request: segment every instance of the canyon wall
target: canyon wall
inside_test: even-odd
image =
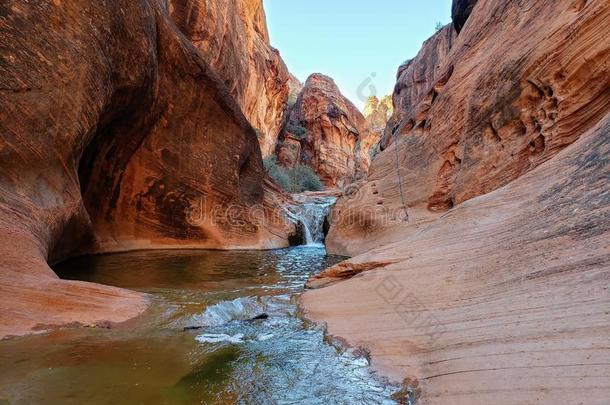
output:
[[[381,147],[380,143],[386,127],[390,118],[393,116],[393,101],[391,96],[387,95],[379,99],[376,96],[372,96],[367,99],[363,112],[370,134],[365,144],[364,149],[368,151],[369,163],[370,168],[370,159],[379,152]]]
[[[366,176],[370,162],[368,154],[373,139],[363,115],[349,100],[345,98],[331,78],[320,74],[313,74],[307,80],[290,112],[286,123],[278,140],[277,153],[280,162],[286,166],[293,166],[298,163],[311,167],[319,176],[322,182],[329,187],[340,187]]]
[[[344,339],[350,346],[367,348],[374,368],[395,381],[404,383],[422,405],[471,404],[556,404],[566,400],[566,389],[575,402],[588,405],[605,405],[610,395],[610,351],[607,342],[610,331],[608,282],[610,278],[610,199],[608,192],[610,141],[610,115],[554,158],[503,188],[461,204],[440,219],[420,228],[407,226],[394,233],[393,242],[382,245],[328,270],[309,282],[310,287],[327,287],[306,292],[300,301],[307,318],[326,323],[329,335]],[[371,247],[379,241],[371,237]]]
[[[610,396],[610,352],[606,343],[610,331],[608,281],[610,277],[610,198],[608,194],[610,135],[610,6],[603,0],[537,1],[479,0],[461,24],[459,35],[450,24],[425,43],[419,55],[400,69],[394,100],[395,111],[382,142],[383,150],[373,160],[368,181],[358,191],[340,199],[332,214],[333,222],[327,240],[329,251],[355,257],[310,280],[309,287],[327,287],[307,292],[301,299],[307,317],[327,324],[329,334],[344,338],[350,345],[369,348],[374,368],[409,387],[408,393],[422,404],[513,404],[530,403],[553,404],[565,400],[568,386],[571,399],[584,404],[605,404]]]
[[[477,3],[459,36],[448,33],[452,26],[447,26],[426,43],[417,58],[401,68],[394,96],[395,109],[381,144],[383,151],[372,163],[368,182],[357,195],[339,202],[335,212],[342,211],[341,223],[331,229],[329,240],[331,251],[347,254],[359,253],[370,247],[371,235],[384,234],[394,226],[403,227],[407,210],[411,226],[433,220],[460,203],[502,187],[550,159],[594,125],[606,112],[609,101],[608,46],[604,39],[607,8],[598,1],[569,2],[553,5],[549,2],[522,2],[518,4],[496,0]]]
[[[0,68],[0,240],[0,336],[25,333],[33,329],[74,322],[91,325],[104,320],[122,321],[144,310],[147,299],[140,294],[84,283],[60,281],[47,265],[75,254],[149,248],[267,248],[285,246],[292,227],[284,221],[277,199],[283,198],[264,179],[260,148],[255,133],[221,79],[212,70],[205,57],[175,27],[162,0],[134,1],[114,0],[109,4],[89,0],[83,5],[54,1],[29,2],[13,0],[0,4],[0,47],[3,53]]]
[[[380,138],[384,131],[390,118],[393,114],[393,101],[391,96],[387,95],[379,99],[375,96],[369,97],[364,107],[363,113],[370,131],[376,134]]]
[[[404,118],[413,114],[416,107],[443,73],[440,69],[445,68],[444,64],[456,38],[456,33],[452,23],[444,27],[424,43],[416,57],[407,61],[398,68],[397,80],[392,97],[394,109],[385,130],[381,144],[382,149],[386,148],[392,141],[396,130]],[[445,75],[450,76],[452,72],[446,71]]]
[[[196,0],[169,0],[170,14],[183,33],[192,41],[227,85],[253,127],[257,130],[263,156],[271,154],[274,150],[278,134],[281,128],[290,92],[289,83],[291,76],[278,51],[271,47],[262,0],[216,0],[212,1]]]

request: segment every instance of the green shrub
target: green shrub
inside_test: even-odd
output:
[[[257,137],[259,140],[264,139],[265,136],[264,135],[263,131],[259,130],[261,129],[255,128],[255,132]]]
[[[303,125],[297,124],[292,123],[288,125],[287,131],[294,135],[296,138],[301,140],[307,138],[308,133],[307,129],[302,126]]]
[[[264,167],[269,176],[285,191],[291,193],[298,193],[306,191],[320,191],[325,188],[316,173],[310,168],[304,165],[299,164],[292,169],[288,169],[280,165],[275,156],[271,156],[264,159]]]
[[[291,185],[291,181],[286,169],[278,164],[277,158],[274,156],[269,156],[263,160],[265,170],[272,179],[284,190],[289,191]]]
[[[444,27],[443,23],[439,21],[440,22],[437,22],[435,26],[435,30],[438,31],[442,30]]]
[[[307,166],[299,164],[295,168],[290,171],[289,175],[291,180],[293,192],[314,191],[320,191],[324,189],[324,188],[318,176],[312,169]]]

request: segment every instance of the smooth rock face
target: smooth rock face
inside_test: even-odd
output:
[[[170,14],[178,26],[203,54],[206,60],[224,81],[252,126],[257,130],[263,156],[267,156],[274,151],[277,137],[282,125],[290,92],[289,83],[291,76],[278,51],[271,47],[262,0],[169,0]]]
[[[438,39],[451,37],[447,27],[426,43],[419,56],[401,73],[394,97],[395,111],[386,131],[386,148],[372,163],[368,183],[350,200],[340,200],[335,211],[342,211],[341,222],[331,228],[328,241],[331,252],[353,255],[371,248],[371,244],[383,244],[383,234],[393,226],[403,227],[405,206],[412,226],[437,218],[456,205],[504,186],[548,160],[577,139],[607,112],[610,99],[608,28],[609,8],[604,1],[573,2],[528,1],[520,5],[500,0],[477,3],[465,29],[453,40],[451,49],[446,52],[448,41]],[[440,42],[443,57],[419,58],[434,53],[428,46]],[[433,72],[437,74],[408,77],[410,72]],[[427,60],[441,61],[433,70]],[[434,78],[426,89],[419,83]],[[401,83],[418,83],[413,87],[403,87]],[[376,210],[383,215],[362,215]],[[418,100],[415,105],[408,100]]]
[[[301,300],[308,317],[327,323],[330,334],[346,338],[351,345],[370,348],[373,365],[394,380],[420,384],[422,404],[553,404],[564,401],[567,395],[585,404],[605,404],[610,396],[610,351],[606,342],[610,331],[608,282],[610,278],[610,200],[608,192],[610,136],[610,6],[603,0],[557,2],[492,0],[478,3],[459,36],[442,31],[425,44],[420,55],[437,53],[437,58],[419,57],[419,64],[433,59],[441,62],[438,66],[409,64],[400,71],[398,89],[409,90],[395,95],[395,121],[386,140],[386,149],[374,158],[368,180],[359,191],[341,199],[334,210],[327,245],[330,252],[355,256],[351,261],[310,280],[310,287],[331,286],[306,293]],[[419,80],[406,80],[409,68],[429,83],[427,90]],[[439,38],[453,36],[451,49]],[[434,42],[442,44],[440,50],[424,49]],[[341,283],[339,279],[359,275]]]
[[[366,176],[370,162],[368,155],[368,141],[370,136],[365,119],[355,106],[342,95],[332,79],[320,74],[314,74],[308,78],[291,111],[287,122],[278,140],[277,153],[282,163],[288,165],[293,162],[282,161],[282,157],[288,154],[286,148],[294,149],[292,140],[298,140],[301,144],[299,162],[313,168],[325,185],[331,187],[342,186],[356,179]]]
[[[334,268],[309,282],[310,288],[332,284],[325,288],[305,292],[300,301],[307,318],[327,324],[329,335],[345,338],[351,346],[369,348],[373,367],[394,380],[417,384],[421,392],[418,404],[490,404],[505,405],[528,404],[556,404],[566,401],[566,394],[577,403],[604,405],[610,397],[610,349],[607,344],[610,329],[608,284],[610,280],[610,199],[608,192],[610,141],[610,114],[606,119],[553,159],[503,188],[464,203],[441,218],[420,229],[404,226],[392,234],[394,242],[372,250]],[[349,280],[337,283],[339,277],[352,276],[362,270],[366,271]],[[382,262],[395,262],[380,269]]]
[[[135,1],[113,0],[111,5],[89,0],[85,9],[81,3],[11,0],[0,5],[0,15],[5,16],[0,29],[0,47],[3,51],[0,67],[0,240],[0,336],[25,333],[38,324],[93,323],[105,320],[122,321],[143,311],[146,301],[141,294],[82,283],[60,282],[47,265],[78,253],[177,247],[242,248],[286,246],[290,226],[285,223],[275,200],[280,195],[265,191],[261,155],[255,133],[222,82],[216,77],[199,51],[178,32],[160,0]]]
[[[461,31],[468,18],[472,12],[474,7],[479,0],[453,0],[452,8],[451,12],[452,16],[453,24],[458,34]]]

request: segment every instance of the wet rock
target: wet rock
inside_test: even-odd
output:
[[[304,225],[301,221],[297,221],[295,224],[295,229],[293,233],[289,235],[288,239],[290,244],[290,246],[298,246],[305,245],[307,241],[306,241]]]
[[[183,328],[184,331],[193,331],[200,330],[204,328],[203,326],[188,326]]]
[[[258,315],[250,319],[249,322],[257,321],[262,320],[268,319],[269,317],[269,315],[265,313]]]

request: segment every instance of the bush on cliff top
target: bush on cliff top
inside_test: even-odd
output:
[[[273,180],[285,191],[291,193],[298,193],[306,191],[320,191],[325,188],[316,173],[309,167],[299,164],[292,169],[288,169],[280,165],[275,156],[271,156],[264,159],[264,166],[266,171]]]

